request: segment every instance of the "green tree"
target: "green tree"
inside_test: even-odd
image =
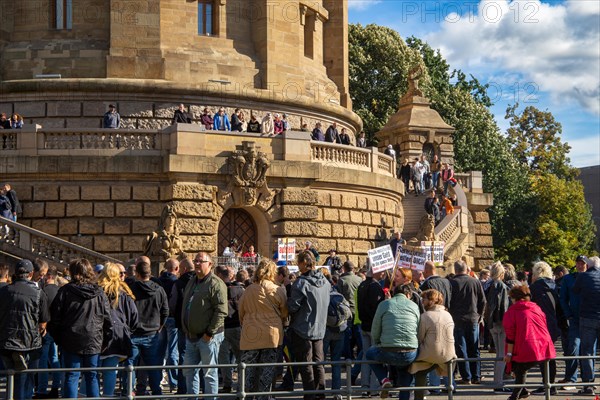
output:
[[[398,110],[400,95],[407,90],[407,75],[410,68],[418,63],[423,63],[418,53],[408,48],[398,33],[389,28],[371,24],[366,26],[351,24],[349,28],[349,60],[350,92],[352,97],[354,111],[363,119],[364,129],[368,138],[372,140],[375,133],[381,129],[391,115]],[[422,81],[426,85],[427,77]]]
[[[505,119],[510,119],[510,126],[507,133],[512,150],[519,161],[528,166],[532,173],[551,173],[561,178],[572,179],[577,175],[577,171],[571,167],[568,155],[571,147],[566,143],[562,143],[560,136],[562,132],[562,126],[549,111],[542,111],[532,106],[526,107],[521,114],[517,114],[518,103],[507,108]]]

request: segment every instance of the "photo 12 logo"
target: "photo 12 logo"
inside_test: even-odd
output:
[[[439,1],[401,1],[401,7],[402,23],[417,18],[422,22],[432,22],[439,23],[443,21],[450,23],[457,23],[466,18],[470,23],[474,23],[480,18],[489,23],[497,23],[506,17],[512,18],[515,23],[536,23],[540,21],[536,18],[541,4],[537,1],[513,1],[509,3],[505,1],[495,1],[467,2],[457,1],[453,2]]]

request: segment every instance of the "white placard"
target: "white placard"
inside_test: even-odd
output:
[[[368,250],[368,258],[369,258],[373,273],[378,273],[389,269],[393,269],[395,261],[390,244],[373,249]]]
[[[296,243],[296,239],[280,238],[278,240],[278,261],[293,261],[296,257],[295,253]]]

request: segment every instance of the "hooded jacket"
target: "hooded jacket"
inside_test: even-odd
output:
[[[131,333],[137,328],[138,320],[138,313],[137,308],[133,299],[123,291],[120,292],[116,309],[112,305],[112,301],[110,311],[112,323],[112,337],[107,347],[102,354],[104,356],[109,356],[132,357],[132,351]]]
[[[545,314],[549,333],[553,341],[555,341],[560,337],[561,333],[558,324],[558,316],[562,316],[562,311],[556,290],[556,286],[553,280],[549,278],[539,278],[530,285],[531,300],[537,304]]]
[[[384,291],[380,284],[371,277],[368,276],[359,286],[357,290],[357,302],[358,317],[361,322],[361,329],[370,333],[371,331],[372,322],[379,303],[383,301],[385,297]]]
[[[310,270],[298,277],[292,286],[290,296],[287,301],[288,310],[291,317],[290,328],[300,337],[307,340],[320,340],[324,338],[326,330],[327,315],[331,285],[320,271]]]
[[[112,335],[109,301],[104,292],[98,285],[89,284],[70,283],[60,288],[51,306],[51,320],[48,326],[48,330],[58,345],[68,352],[81,355],[89,355],[100,354],[102,349],[108,344]]]
[[[521,301],[514,302],[504,315],[503,324],[506,334],[506,343],[514,343],[512,361],[521,363],[532,362],[538,362],[556,357],[556,352],[548,331],[545,315],[538,305],[531,301]]]
[[[573,287],[573,293],[580,296],[581,305],[586,304],[580,308],[579,318],[596,319],[600,319],[600,269],[596,267],[590,267],[586,272],[578,274],[576,281]]]
[[[27,351],[42,348],[42,340],[38,328],[38,324],[49,321],[47,298],[44,292],[34,283],[30,281],[20,279],[15,281],[12,285],[5,285],[0,290],[0,332],[0,351]]]
[[[501,280],[494,280],[490,286],[486,296],[487,304],[484,315],[484,321],[490,328],[493,327],[493,323],[501,324],[504,315],[510,304],[508,293],[509,289]]]
[[[130,287],[136,299],[135,304],[138,310],[138,324],[137,329],[133,332],[133,336],[147,336],[155,334],[164,324],[169,314],[168,300],[164,290],[157,282],[151,281],[135,281]]]

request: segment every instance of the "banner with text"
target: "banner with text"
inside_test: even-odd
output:
[[[411,245],[407,244],[403,246],[398,246],[398,251],[400,251],[400,255],[398,261],[398,268],[408,268],[412,269],[423,270],[426,261],[432,261],[437,266],[443,265],[444,259],[444,250],[445,242],[434,241],[423,241],[416,245]]]
[[[282,238],[278,238],[278,261],[291,261],[295,260],[296,240],[294,239]]]
[[[383,271],[394,268],[394,262],[395,262],[391,247],[389,244],[384,246],[369,250],[368,251],[368,258],[369,258],[373,273],[377,273]]]

